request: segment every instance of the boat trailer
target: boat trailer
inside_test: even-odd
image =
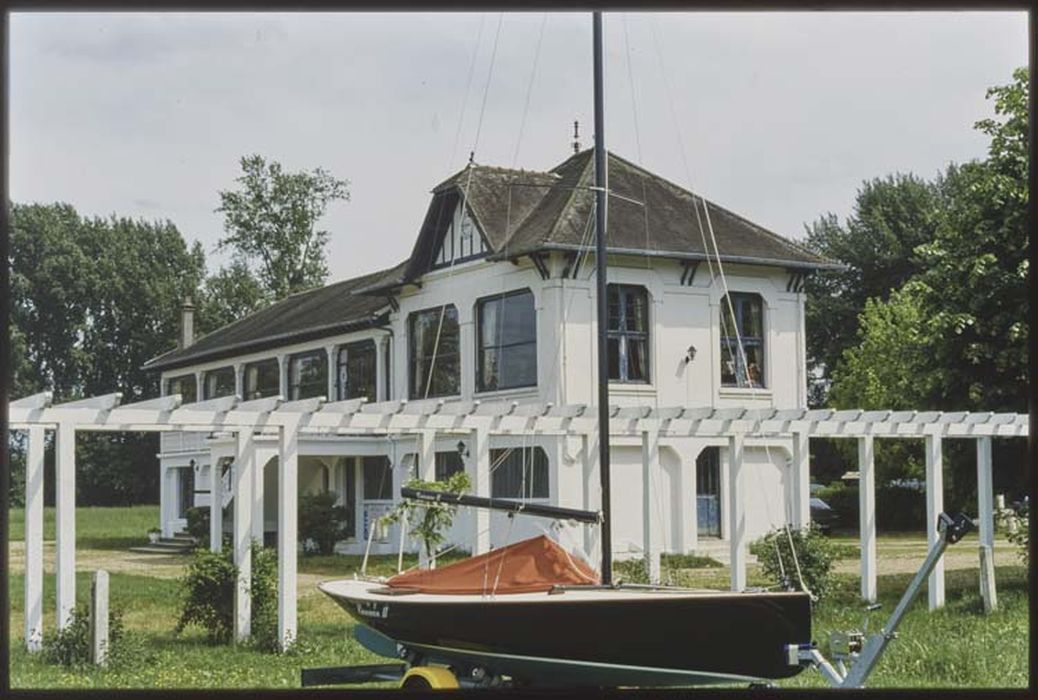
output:
[[[789,665],[817,669],[834,688],[862,688],[891,641],[897,638],[896,630],[930,574],[948,546],[957,542],[974,527],[973,521],[963,513],[953,517],[941,512],[938,519],[938,540],[930,546],[927,556],[881,631],[866,637],[864,631],[844,631],[831,633],[829,641],[830,662],[822,653],[816,643],[786,646],[785,651]],[[471,659],[450,657],[432,658],[423,650],[398,643],[363,625],[356,625],[354,634],[362,646],[379,655],[403,660],[397,663],[301,669],[301,683],[302,687],[380,682],[399,682],[401,689],[444,689],[508,687],[513,685],[512,679],[495,677]],[[755,683],[750,687],[770,687],[771,683]],[[880,605],[869,605],[867,611],[877,610]]]

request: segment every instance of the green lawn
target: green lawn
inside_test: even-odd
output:
[[[147,532],[150,528],[159,526],[159,505],[140,505],[131,507],[79,507],[76,511],[76,543],[78,548],[89,549],[118,550],[147,543]],[[10,541],[24,540],[25,514],[22,508],[12,508],[9,512]],[[55,509],[47,506],[44,510],[44,540],[55,540]]]
[[[14,688],[193,687],[223,688],[298,687],[300,668],[383,662],[352,641],[350,619],[325,596],[311,593],[302,597],[299,604],[300,654],[270,655],[243,647],[215,647],[206,643],[202,630],[190,629],[178,639],[171,635],[178,614],[179,588],[176,580],[116,572],[111,574],[111,604],[124,610],[126,628],[140,635],[153,660],[132,670],[69,671],[46,664],[39,656],[27,654],[23,646],[23,579],[20,571],[11,571],[11,683]],[[997,567],[1000,610],[994,615],[984,616],[977,590],[977,569],[953,570],[946,572],[947,608],[935,613],[927,612],[925,592],[916,601],[872,677],[869,687],[1027,687],[1028,609],[1026,566],[1013,565]],[[154,506],[125,509],[82,509],[77,517],[79,547],[117,548],[114,543],[128,539],[138,543],[158,514]],[[832,630],[860,628],[865,614],[857,596],[858,578],[841,574],[835,596],[819,605],[814,616],[814,637],[822,644]],[[361,556],[301,557],[299,573],[323,576],[349,576],[360,567]],[[880,575],[878,581],[882,610],[871,615],[870,629],[879,629],[910,580],[910,575]],[[728,568],[691,568],[672,571],[673,582],[724,589],[728,586]],[[825,687],[825,681],[817,672],[808,671],[779,684],[784,687]],[[45,633],[53,631],[54,579],[45,576]],[[372,557],[368,568],[372,573],[389,574],[396,570],[396,557]],[[89,572],[77,573],[77,597],[85,602],[89,589]],[[756,567],[749,568],[749,585],[764,584]],[[688,563],[678,558],[669,563],[677,566]],[[11,538],[22,535],[20,522]],[[414,563],[414,557],[405,557],[405,567]]]

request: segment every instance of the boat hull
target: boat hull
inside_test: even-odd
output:
[[[805,593],[748,593],[652,591],[622,589],[587,591],[568,589],[565,593],[485,596],[384,595],[376,584],[353,581],[337,581],[320,585],[354,619],[399,643],[433,656],[467,658],[502,674],[528,679],[552,677],[577,681],[576,676],[608,680],[610,685],[639,685],[655,677],[662,686],[791,677],[802,669],[788,664],[785,645],[810,643],[810,600]],[[548,674],[554,664],[558,673]]]

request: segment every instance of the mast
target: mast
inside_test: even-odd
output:
[[[604,128],[602,19],[601,12],[595,11],[593,15],[594,95],[594,162],[596,209],[596,260],[598,341],[597,346],[598,369],[599,461],[602,505],[601,542],[602,559],[601,568],[602,583],[609,586],[612,582],[611,552],[609,415],[607,326],[608,313],[606,263],[607,199],[607,159],[605,147]]]

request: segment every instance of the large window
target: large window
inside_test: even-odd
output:
[[[491,496],[502,498],[549,498],[549,476],[547,455],[541,447],[523,448],[492,449],[490,453],[491,469]]]
[[[413,313],[409,316],[409,352],[410,372],[409,393],[410,399],[418,399],[459,394],[460,359],[459,346],[459,330],[457,310],[454,304]]]
[[[246,364],[244,368],[244,386],[245,400],[249,400],[278,395],[280,391],[280,377],[279,364],[276,358],[264,360]]]
[[[340,348],[338,353],[337,372],[338,400],[365,398],[371,402],[377,401],[376,390],[376,349],[374,341],[366,340],[345,345]]]
[[[723,386],[756,387],[764,387],[765,353],[763,325],[763,306],[761,297],[757,294],[739,293],[731,293],[729,297],[731,306],[726,298],[721,300],[721,381]]]
[[[476,384],[478,391],[487,391],[534,386],[537,382],[536,318],[533,295],[528,289],[480,300],[477,306],[478,329],[477,370]]]
[[[328,378],[327,353],[322,349],[293,355],[289,358],[289,399],[294,400],[327,395]]]
[[[608,286],[608,318],[607,333],[609,377],[611,381],[646,383],[650,382],[649,345],[648,295],[645,287],[613,284]]]
[[[366,456],[362,458],[363,500],[393,500],[393,486],[392,469],[389,459],[384,456]]]
[[[205,399],[211,399],[219,397],[232,395],[235,393],[236,385],[235,371],[233,367],[230,366],[207,371],[204,375],[204,388],[203,395]]]
[[[167,382],[167,395],[180,394],[182,398],[182,403],[192,403],[197,401],[197,384],[195,374],[187,374],[170,378]]]

